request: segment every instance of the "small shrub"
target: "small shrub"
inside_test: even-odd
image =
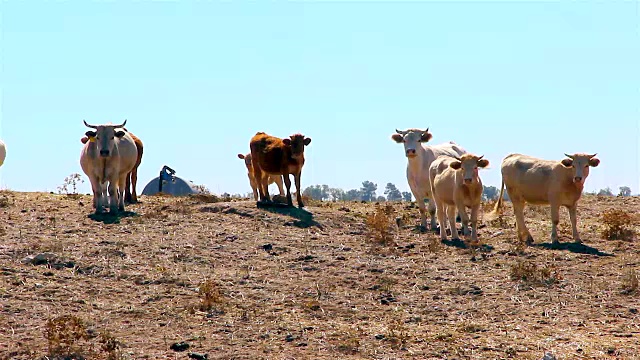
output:
[[[210,279],[200,284],[199,289],[199,294],[201,298],[200,310],[204,311],[208,311],[218,305],[218,306],[224,303],[224,297],[221,290],[219,285],[214,281]]]
[[[84,180],[79,173],[73,173],[65,178],[63,184],[57,188],[59,194],[77,195],[77,185],[80,183],[84,183]]]
[[[211,194],[210,190],[204,185],[195,185],[194,188],[200,192],[202,194]]]
[[[634,269],[628,269],[624,274],[622,278],[621,285],[621,289],[620,293],[625,295],[629,295],[634,294],[638,292],[639,284],[639,277]]]
[[[601,218],[604,228],[601,233],[604,238],[610,240],[624,240],[628,241],[633,240],[635,235],[633,230],[629,228],[629,227],[633,221],[631,214],[619,209],[610,209],[602,213]]]
[[[531,261],[525,260],[517,260],[511,267],[511,271],[510,276],[513,281],[520,281],[532,285],[551,285],[559,281],[560,277],[556,270],[553,266],[546,266],[540,267]]]
[[[108,333],[103,333],[100,337],[101,348],[103,352],[105,352],[107,356],[106,359],[109,360],[119,360],[123,358],[120,348],[121,346],[120,342],[116,340],[113,336]]]
[[[383,207],[379,205],[375,205],[375,209],[373,213],[367,216],[366,221],[370,235],[376,243],[387,245],[392,245],[393,243],[392,227],[394,223],[392,217],[393,207],[389,205]]]
[[[82,346],[79,342],[81,340],[88,340],[88,335],[83,321],[78,317],[71,315],[64,315],[47,320],[45,327],[45,334],[48,344],[48,351],[50,356],[63,356],[73,358],[81,358]]]

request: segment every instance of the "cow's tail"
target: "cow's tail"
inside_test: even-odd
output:
[[[504,179],[502,179],[501,186],[499,194],[499,196],[494,207],[493,211],[486,213],[483,217],[483,221],[488,222],[486,221],[491,221],[495,220],[501,215],[502,211],[503,200],[504,188],[505,188]]]

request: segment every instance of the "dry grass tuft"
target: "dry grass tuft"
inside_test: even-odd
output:
[[[626,295],[631,295],[637,293],[639,288],[639,277],[634,269],[628,269],[624,274],[621,281],[621,289],[620,293]]]
[[[200,311],[209,311],[220,306],[225,303],[224,296],[220,286],[212,279],[208,279],[201,283],[199,287],[199,294],[201,297]]]
[[[122,344],[109,333],[103,333],[100,337],[101,348],[106,355],[106,360],[120,360],[124,358],[120,349]]]
[[[74,358],[77,357],[82,357],[83,349],[80,340],[88,340],[88,336],[84,322],[78,317],[71,315],[64,315],[48,320],[45,326],[45,334],[48,344],[48,352],[50,356],[61,356]]]
[[[385,245],[394,245],[392,230],[394,222],[392,214],[393,214],[393,208],[390,204],[383,207],[377,204],[372,214],[367,215],[366,219],[366,223],[368,227],[369,234],[375,243]]]
[[[633,222],[633,217],[627,212],[621,209],[610,209],[603,212],[601,216],[601,221],[604,226],[604,228],[601,233],[604,238],[610,240],[621,240],[630,241],[634,239],[635,235],[634,231],[630,227]]]
[[[515,281],[521,281],[529,285],[545,285],[547,286],[552,285],[560,281],[560,276],[554,266],[539,266],[533,262],[528,260],[517,260],[511,267],[510,278]]]

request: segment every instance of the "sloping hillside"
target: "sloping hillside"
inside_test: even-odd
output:
[[[90,359],[189,359],[262,359],[377,359],[400,358],[433,359],[541,359],[547,351],[560,359],[640,359],[640,298],[633,270],[640,274],[640,245],[637,241],[603,240],[601,234],[600,212],[612,208],[640,214],[640,198],[585,197],[579,207],[579,227],[585,244],[550,246],[548,208],[529,208],[526,216],[537,245],[523,249],[515,243],[514,220],[508,203],[502,219],[480,229],[481,246],[475,250],[450,241],[442,244],[436,234],[419,232],[417,208],[402,202],[388,206],[391,240],[381,245],[374,238],[382,233],[366,223],[366,214],[374,212],[374,204],[348,203],[311,203],[306,210],[281,208],[259,209],[253,201],[216,202],[214,197],[141,197],[142,203],[128,207],[129,212],[118,218],[91,216],[91,197],[5,191],[0,194],[0,359],[37,359],[57,353]],[[571,242],[568,214],[562,209],[560,231],[562,242]]]

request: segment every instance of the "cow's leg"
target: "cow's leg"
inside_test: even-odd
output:
[[[452,240],[460,240],[456,226],[456,222],[457,208],[455,205],[447,205],[447,215],[448,217],[451,234]]]
[[[299,208],[303,208],[304,206],[302,198],[301,179],[301,170],[296,174],[294,175],[294,179],[296,187],[297,202]]]
[[[258,182],[249,174],[248,175],[251,187],[253,192],[254,200],[257,201],[258,201],[258,193],[257,186],[259,185],[255,184]]]
[[[270,197],[268,185],[269,181],[269,174],[265,173],[267,172],[262,172],[262,178],[261,185],[263,189],[263,191],[265,195],[265,200],[270,202],[272,199]]]
[[[104,213],[106,211],[106,207],[108,200],[108,196],[107,198],[106,193],[107,183],[105,182],[98,184],[98,196],[97,201],[96,214],[100,213]]]
[[[286,193],[287,203],[289,206],[293,206],[292,197],[291,192],[290,194],[291,182],[289,175],[290,174],[284,174],[283,177],[284,182],[286,189]]]
[[[436,205],[432,195],[428,194],[429,195],[429,199],[428,206],[427,208],[430,216],[430,226],[431,230],[435,230],[437,229],[436,218]]]
[[[119,178],[118,187],[118,210],[121,211],[125,211],[125,195],[123,191],[123,187],[124,188],[126,183],[129,176],[129,174],[126,175]]]
[[[436,201],[436,213],[438,220],[438,221],[440,228],[440,236],[442,241],[446,240],[447,239],[446,230],[446,205],[444,204],[440,201]]]
[[[89,177],[91,186],[92,187],[93,199],[92,198],[93,206],[94,208],[96,213],[99,212],[100,185],[96,179],[92,177]]]
[[[279,194],[284,197],[285,196],[285,192],[283,186],[283,177],[279,175],[276,177],[274,182],[275,182],[279,190]]]
[[[480,204],[476,204],[471,207],[471,238],[472,242],[476,242],[478,241],[477,228],[478,216]]]
[[[408,183],[411,191],[415,199],[419,209],[422,228],[427,229],[426,212],[426,207],[424,201],[424,193],[418,189],[420,189],[411,179],[407,174],[408,179]]]
[[[462,232],[464,236],[468,236],[469,234],[469,217],[466,211],[465,205],[463,200],[457,200],[456,202],[457,214],[455,215],[459,215],[461,220],[461,226]]]
[[[555,203],[550,203],[551,215],[552,224],[551,235],[552,242],[555,244],[559,243],[557,231],[557,229],[559,221],[559,205]]]
[[[125,202],[130,203],[132,202],[132,195],[130,191],[131,177],[132,174],[130,173],[126,175],[126,178],[124,187],[125,193],[125,197],[124,195]]]
[[[573,238],[576,243],[582,243],[582,241],[579,235],[577,227],[577,203],[572,206],[567,207],[569,212],[571,224],[572,226],[572,232]]]
[[[529,231],[526,226],[524,219],[524,212],[525,202],[519,199],[515,200],[509,195],[512,201],[512,204],[516,221],[516,228],[518,235],[519,241],[525,241],[529,245],[533,243],[533,239]]]
[[[137,197],[136,184],[137,186],[137,168],[134,168],[131,173],[130,181],[131,183],[131,201],[132,203],[136,203],[138,202]],[[126,185],[126,189],[128,190],[130,186]]]
[[[109,209],[111,214],[115,214],[118,210],[118,202],[119,198],[118,193],[118,179],[112,177],[109,181],[108,189],[109,201]]]
[[[256,181],[259,193],[260,201],[264,201],[267,200],[265,193],[263,182],[263,173],[259,166],[254,166],[254,173],[255,181]]]

